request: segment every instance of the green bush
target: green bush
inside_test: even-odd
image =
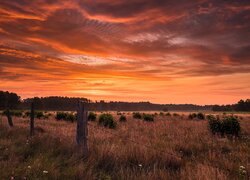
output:
[[[233,116],[226,116],[228,117],[223,117],[221,131],[222,135],[227,134],[225,135],[230,135],[239,136],[240,130],[240,124],[237,117]]]
[[[114,120],[114,119],[112,115],[108,113],[103,113],[105,114],[101,114],[99,118],[99,125],[101,125],[105,127],[112,128],[112,129],[116,128],[117,124]]]
[[[67,121],[73,122],[77,120],[77,118],[76,114],[70,113],[68,113],[66,118],[66,122]]]
[[[162,112],[161,111],[159,115],[161,116],[164,116],[164,113]]]
[[[205,115],[202,113],[200,111],[197,115],[197,118],[201,120],[204,120],[205,119]]]
[[[56,116],[56,120],[61,120],[73,122],[77,120],[75,119],[77,119],[75,114],[71,113],[63,112],[57,112]]]
[[[34,112],[35,118],[36,118],[40,119],[44,117],[44,113],[41,111],[36,111]]]
[[[134,112],[136,113],[133,113],[133,118],[136,119],[142,119],[142,115],[138,112]]]
[[[97,114],[93,112],[89,112],[88,117],[88,121],[95,121],[97,117]]]
[[[221,133],[221,128],[222,124],[218,116],[217,119],[215,116],[211,115],[210,115],[208,116],[207,117],[210,131],[214,134]]]
[[[154,119],[153,115],[149,114],[143,114],[143,117],[144,121],[154,121]]]
[[[223,135],[221,136],[228,135],[239,136],[240,130],[240,124],[238,118],[234,116],[224,116],[222,120],[219,119],[219,117],[215,118],[214,116],[210,115],[208,116],[207,117],[210,131],[214,134],[218,134]]]
[[[67,117],[67,113],[63,112],[57,112],[56,115],[56,120],[65,120]]]
[[[125,115],[121,115],[119,119],[120,122],[126,122],[126,120],[127,120]]]

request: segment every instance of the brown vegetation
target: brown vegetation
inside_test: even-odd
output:
[[[250,118],[246,114],[240,121],[242,129],[241,138],[237,139],[228,139],[212,135],[209,131],[207,121],[188,120],[187,115],[174,116],[176,117],[155,115],[155,122],[149,122],[133,119],[132,113],[126,114],[127,123],[119,123],[119,115],[112,113],[118,124],[116,129],[109,129],[98,125],[98,122],[88,122],[89,126],[89,142],[90,154],[88,159],[81,158],[81,153],[76,149],[75,136],[76,124],[62,121],[56,121],[52,115],[49,119],[35,120],[36,134],[33,138],[28,137],[29,131],[29,122],[28,118],[13,117],[14,125],[13,129],[8,127],[6,118],[2,117],[0,128],[0,168],[1,170],[0,179],[10,179],[11,177],[33,179],[41,178],[50,179],[118,179],[237,179],[241,175],[240,166],[244,166],[249,173],[250,169]],[[247,179],[247,174],[242,177]]]

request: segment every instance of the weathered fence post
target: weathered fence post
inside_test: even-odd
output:
[[[30,121],[30,136],[33,136],[35,132],[34,131],[34,102],[32,102],[31,105]]]
[[[11,115],[9,108],[6,110],[6,114],[8,121],[9,126],[12,127],[14,126]]]
[[[87,104],[80,101],[78,102],[77,117],[77,132],[76,137],[77,145],[83,148],[83,154],[84,156],[88,156],[88,147],[87,138],[88,134],[87,123],[87,109],[86,105]]]

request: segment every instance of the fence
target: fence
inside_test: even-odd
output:
[[[91,124],[88,124],[88,121],[87,116],[89,108],[87,103],[79,101],[78,103],[77,114],[77,121],[76,142],[78,146],[82,151],[83,153],[81,157],[77,159],[67,163],[69,165],[74,165],[78,163],[83,160],[87,159],[89,154],[90,148],[89,150],[88,143],[88,126],[90,126],[95,127]],[[182,160],[182,156],[180,155],[174,154],[165,150],[138,142],[126,136],[123,136],[119,134],[104,128],[101,128],[104,132],[109,134],[118,138],[120,138],[133,143],[139,146],[142,146],[152,151],[157,151],[157,152],[162,154],[166,154],[177,159]],[[35,104],[31,102],[30,117],[30,136],[34,136],[35,134],[35,120],[34,122],[35,116]],[[10,128],[14,126],[9,109],[7,109],[6,114]],[[206,164],[215,167],[219,169],[230,173],[237,174],[236,172],[231,172],[230,169],[220,168],[222,167],[215,165],[217,164]],[[138,166],[138,164],[133,164],[135,163],[127,162],[134,166]],[[57,167],[63,166],[59,164]]]

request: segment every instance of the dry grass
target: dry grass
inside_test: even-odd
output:
[[[35,179],[39,178],[44,179],[91,179],[235,179],[239,178],[239,167],[242,166],[246,167],[247,172],[250,172],[250,117],[246,114],[241,121],[242,133],[242,138],[230,140],[223,138],[216,137],[211,135],[207,128],[207,121],[187,120],[187,114],[179,113],[183,115],[177,117],[157,116],[154,122],[147,122],[133,119],[131,114],[126,113],[127,118],[127,122],[118,123],[118,127],[114,130],[99,127],[96,122],[89,122],[89,142],[90,154],[88,159],[82,160],[81,155],[75,145],[75,134],[76,124],[72,123],[55,121],[53,117],[47,120],[36,120],[36,127],[38,127],[35,137],[29,138],[28,135],[29,120],[20,118],[14,118],[15,127],[11,129],[7,126],[5,117],[3,117],[0,129],[0,168],[3,173],[0,174],[0,179],[8,179],[11,177]],[[119,117],[115,112],[114,117],[118,121]]]

